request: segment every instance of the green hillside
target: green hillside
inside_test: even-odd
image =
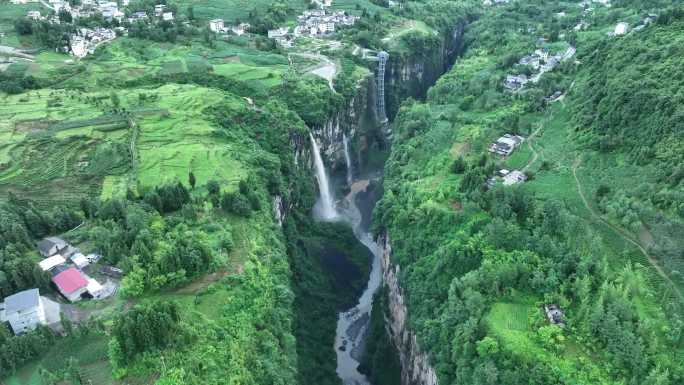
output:
[[[488,9],[467,30],[468,50],[452,69],[430,90],[427,101],[404,103],[396,119],[394,148],[385,168],[385,194],[375,220],[377,231],[387,231],[392,239],[393,261],[402,267],[402,282],[407,291],[410,323],[432,360],[441,384],[566,384],[679,383],[684,375],[680,364],[684,351],[681,334],[684,285],[681,279],[681,202],[680,154],[673,150],[681,137],[678,100],[681,23],[681,11],[661,11],[657,20],[624,36],[607,36],[617,21],[627,20],[634,29],[651,10],[648,4],[617,4],[609,9],[597,7],[588,29],[573,29],[583,18],[575,4],[530,2]],[[566,50],[568,41],[577,46],[577,55],[515,93],[502,87],[506,75],[530,71],[514,64],[534,49]],[[504,133],[520,134],[526,138],[510,157],[489,154],[489,144]],[[484,182],[501,169],[525,171],[529,180],[521,185],[486,187]],[[566,328],[549,325],[542,306],[554,303],[563,310]],[[561,97],[551,102],[543,100],[557,91]]]

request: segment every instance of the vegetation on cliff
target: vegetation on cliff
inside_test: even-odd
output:
[[[394,125],[395,141],[386,167],[385,194],[376,217],[376,230],[389,232],[393,250],[392,261],[401,267],[400,281],[406,292],[410,326],[436,369],[440,384],[564,384],[587,383],[677,384],[684,378],[684,370],[679,359],[682,352],[682,287],[678,271],[682,260],[674,233],[683,221],[676,202],[683,185],[670,175],[677,172],[678,155],[649,157],[670,148],[678,126],[675,120],[673,82],[660,81],[678,60],[676,48],[658,42],[679,34],[678,11],[662,11],[655,22],[626,36],[607,37],[617,21],[627,20],[636,27],[653,11],[644,1],[597,8],[587,27],[574,29],[583,19],[582,10],[572,3],[517,2],[488,9],[466,30],[467,51],[452,70],[429,91],[427,101],[403,103]],[[577,60],[568,60],[516,93],[503,88],[505,76],[528,70],[515,63],[536,49],[561,50],[577,44]],[[504,133],[520,134],[527,138],[508,158],[488,154],[489,144]],[[501,169],[520,169],[529,179],[522,185],[490,187],[485,183]],[[562,309],[565,328],[548,321],[543,306],[555,305]],[[656,204],[654,192],[662,192]]]

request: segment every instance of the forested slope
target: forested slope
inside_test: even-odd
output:
[[[576,3],[520,2],[487,9],[466,30],[467,51],[452,69],[429,91],[427,101],[404,103],[394,123],[395,141],[386,167],[385,195],[376,214],[376,231],[390,235],[393,263],[401,268],[400,283],[406,292],[410,326],[435,367],[440,384],[677,384],[683,380],[682,353],[682,307],[677,269],[682,249],[672,231],[682,220],[677,197],[682,182],[672,178],[679,166],[681,155],[663,151],[681,139],[677,99],[680,25],[673,13],[662,11],[656,22],[625,36],[607,36],[617,21],[628,20],[638,25],[651,10],[645,2],[618,2],[610,8],[599,7],[589,18]],[[577,46],[577,54],[514,93],[502,86],[507,75],[533,73],[533,69],[515,63],[536,49],[564,51],[569,46]],[[504,133],[520,134],[527,139],[509,158],[488,153],[489,144]],[[529,181],[515,186],[484,183],[501,169],[524,171]],[[543,306],[554,304],[564,311],[565,328],[548,322]],[[634,210],[632,220],[622,221],[625,210]],[[669,260],[656,252],[667,244]],[[621,210],[611,207],[627,201],[631,202]],[[591,26],[574,29],[582,20]]]

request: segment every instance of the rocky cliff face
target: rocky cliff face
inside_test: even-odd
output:
[[[361,163],[363,154],[367,152],[377,131],[378,122],[376,110],[376,88],[374,76],[370,75],[357,84],[357,93],[347,104],[344,108],[328,118],[324,124],[316,127],[312,127],[313,135],[316,139],[321,149],[321,154],[328,170],[333,172],[344,171],[346,167],[343,136],[347,136],[353,144],[353,150],[352,159],[354,163]],[[297,166],[311,166],[310,145],[308,137],[302,136],[292,137],[292,144],[295,151],[295,162]]]
[[[435,371],[430,364],[428,355],[422,351],[417,341],[416,335],[408,329],[408,312],[403,291],[398,280],[401,267],[391,264],[391,248],[389,236],[384,235],[378,238],[378,244],[382,246],[383,250],[381,263],[382,263],[383,282],[388,287],[388,295],[389,317],[386,321],[391,340],[399,352],[402,370],[401,375],[402,385],[437,385],[437,377]]]
[[[332,116],[321,126],[313,128],[314,135],[319,142],[326,165],[333,172],[341,170],[345,167],[343,133],[352,141],[353,163],[361,163],[372,149],[385,144],[380,142],[387,139],[386,134],[379,122],[377,110],[377,82],[374,73],[358,83],[356,96],[342,109]],[[385,74],[387,113],[391,121],[397,111],[400,103],[408,97],[423,98],[428,90],[451,65],[461,50],[462,42],[461,37],[466,24],[460,23],[449,33],[444,35],[440,46],[428,55],[419,54],[413,55],[390,53],[388,67]],[[309,147],[307,138],[293,138],[293,145],[297,152],[295,160],[310,159],[308,155]]]
[[[374,76],[369,76],[359,83],[357,94],[346,107],[328,119],[324,125],[313,128],[314,135],[319,143],[327,169],[334,173],[345,169],[343,134],[350,139],[352,146],[352,161],[355,169],[361,169],[361,164],[370,151],[380,145],[380,141],[387,139],[386,132],[378,120],[377,111],[377,83]],[[460,23],[452,31],[444,36],[439,48],[429,55],[396,55],[391,52],[388,66],[385,75],[387,114],[391,120],[395,116],[401,102],[409,97],[422,98],[441,75],[447,71],[461,52],[463,31],[466,23]],[[382,236],[377,243],[383,246],[382,267],[384,284],[388,286],[388,292],[390,316],[387,320],[387,327],[390,337],[400,354],[402,385],[438,385],[435,369],[431,367],[428,355],[421,350],[415,334],[409,330],[408,319],[408,309],[405,302],[405,296],[398,280],[400,266],[394,266],[391,262],[391,249],[389,236]],[[311,148],[308,138],[296,136],[293,140],[296,166],[312,168]],[[280,223],[288,210],[276,197],[273,203],[276,217]]]
[[[390,52],[390,57],[385,81],[386,85],[386,95],[387,113],[390,119],[395,116],[402,101],[409,97],[420,99],[424,98],[428,90],[451,66],[462,50],[462,37],[466,23],[458,23],[449,33],[444,35],[438,48],[431,51],[427,54],[420,53],[412,54]]]

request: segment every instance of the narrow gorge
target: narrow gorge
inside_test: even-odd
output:
[[[367,281],[352,307],[339,309],[334,344],[336,355],[336,372],[344,385],[375,385],[371,379],[372,364],[363,364],[371,320],[371,310],[386,314],[384,328],[388,338],[386,342],[401,364],[401,373],[396,373],[402,384],[436,384],[436,377],[427,357],[422,353],[414,335],[407,327],[407,309],[404,303],[402,291],[396,275],[399,268],[390,262],[391,247],[388,234],[379,234],[376,239],[371,230],[373,208],[382,195],[383,163],[391,145],[391,122],[402,101],[409,97],[422,99],[431,85],[449,69],[462,49],[462,36],[465,23],[460,22],[443,37],[443,41],[427,52],[379,52],[372,59],[373,73],[360,83],[355,96],[344,109],[328,119],[326,123],[314,129],[309,139],[311,154],[303,148],[298,149],[300,159],[310,159],[310,166],[315,178],[318,194],[311,216],[320,223],[342,223],[351,228],[356,240],[369,251]],[[373,301],[380,294],[387,296],[387,303],[378,304]]]

